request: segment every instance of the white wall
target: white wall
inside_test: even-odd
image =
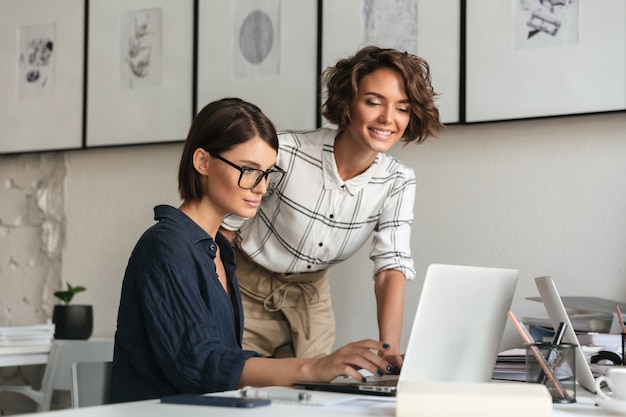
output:
[[[415,168],[418,182],[413,235],[413,250],[419,278],[407,285],[403,345],[407,338],[425,270],[431,262],[519,268],[521,273],[512,308],[517,316],[544,314],[542,305],[524,299],[537,294],[533,278],[540,275],[552,275],[562,295],[591,295],[626,301],[626,184],[626,114],[615,114],[449,127],[439,139],[423,145],[395,150],[395,154]],[[376,334],[369,266],[354,260],[335,269],[334,274],[348,279],[333,279],[333,291],[339,327],[347,330],[339,342]],[[507,325],[502,347],[519,346],[521,342],[511,325]]]
[[[539,275],[552,274],[562,295],[592,295],[626,301],[626,184],[626,113],[609,114],[448,127],[439,138],[418,146],[396,147],[393,153],[416,170],[418,188],[412,245],[419,278],[407,284],[403,345],[405,345],[426,267],[433,262],[519,268],[521,273],[512,309],[519,316],[541,314],[543,307],[524,298],[536,295],[533,278]],[[96,313],[94,336],[110,336],[114,332],[121,282],[130,251],[145,228],[152,224],[152,207],[158,203],[178,204],[176,175],[181,144],[173,144],[70,152],[67,163],[66,196],[67,240],[63,252],[62,279],[89,287],[79,301],[93,303]],[[377,335],[370,262],[365,248],[353,259],[333,270],[332,286],[338,329],[338,343]],[[507,326],[503,348],[521,343],[511,326]]]
[[[94,336],[112,336],[114,331],[122,279],[129,256],[141,233],[153,223],[153,206],[164,203],[178,206],[177,173],[182,144],[114,148],[73,152],[69,156],[68,176],[66,180],[67,232],[66,246],[63,253],[63,279],[73,284],[84,284],[89,290],[76,296],[77,301],[94,305]]]

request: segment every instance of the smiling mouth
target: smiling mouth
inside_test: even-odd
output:
[[[372,127],[371,131],[376,134],[382,136],[390,136],[392,133],[392,131],[386,130],[381,130],[373,128]]]

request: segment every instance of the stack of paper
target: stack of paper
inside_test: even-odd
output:
[[[502,352],[498,355],[492,378],[498,380],[521,381],[526,381],[526,368],[525,359],[526,351],[522,348],[517,348]]]
[[[45,345],[50,344],[54,336],[55,324],[43,324],[39,325],[13,326],[6,326],[0,327],[0,347],[19,346]]]
[[[563,296],[561,299],[568,312],[571,323],[576,332],[598,332],[602,333],[619,332],[619,321],[615,319],[616,315],[616,306],[619,306],[622,311],[626,312],[626,303],[597,297],[583,296]],[[525,317],[521,320],[527,325],[530,325],[552,329],[552,324],[548,317]],[[542,302],[541,297],[527,297],[528,300]]]

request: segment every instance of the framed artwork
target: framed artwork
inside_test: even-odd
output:
[[[374,45],[394,48],[420,56],[427,60],[430,66],[433,87],[440,95],[437,100],[442,121],[446,123],[455,123],[459,121],[460,63],[460,31],[461,13],[459,0],[322,0],[322,24],[321,71],[343,58],[353,55],[357,50],[366,45]]]
[[[0,93],[0,153],[13,153],[81,148],[82,144],[83,120],[83,76],[84,70],[85,0],[3,0],[0,15]]]
[[[278,129],[311,129],[316,127],[318,69],[317,64],[317,13],[318,7],[317,0],[236,0],[230,1],[198,0],[197,105],[197,111],[213,100],[228,97],[238,97],[257,105],[275,124]]]
[[[86,130],[85,139],[87,147],[177,141],[184,140],[193,117],[193,82],[194,0],[171,1],[165,0],[89,0],[86,111]]]
[[[514,0],[504,1],[478,0],[464,1],[466,25],[465,41],[466,53],[466,81],[465,122],[477,122],[611,111],[626,109],[626,3],[622,0],[605,0],[601,2],[574,0]]]

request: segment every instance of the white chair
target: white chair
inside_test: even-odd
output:
[[[100,361],[98,362],[81,362],[73,363],[71,375],[72,383],[71,396],[73,408],[79,408],[107,404],[109,403],[109,385],[112,361]]]
[[[18,386],[0,385],[0,392],[12,392],[21,394],[28,397],[37,404],[37,411],[49,411],[53,390],[71,391],[71,368],[73,363],[78,362],[101,361],[112,361],[114,339],[93,339],[91,340],[54,340],[50,351],[50,355],[43,376],[40,390],[36,390],[29,386]]]

